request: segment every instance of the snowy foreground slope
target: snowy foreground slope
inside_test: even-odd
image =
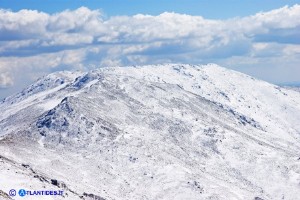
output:
[[[212,64],[204,66],[170,64],[151,66],[116,68],[104,68],[86,73],[76,72],[62,72],[54,73],[42,78],[19,94],[7,98],[0,103],[0,199],[124,199],[151,200],[162,199],[179,200],[206,199],[216,200],[239,199],[243,200],[278,199],[293,200],[300,199],[300,93],[282,88]],[[8,196],[10,189],[41,190],[64,190],[64,196]]]

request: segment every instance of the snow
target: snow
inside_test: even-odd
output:
[[[49,110],[53,109],[55,107],[60,103],[62,99],[51,99],[51,100],[43,102],[40,102],[42,103],[38,105],[42,108],[42,109],[46,111]]]
[[[0,127],[2,139],[0,143],[0,155],[14,161],[0,160],[0,178],[8,181],[1,190],[7,193],[11,187],[59,189],[58,187],[35,178],[29,169],[22,167],[22,163],[28,164],[35,172],[49,179],[54,178],[66,184],[65,190],[69,195],[63,199],[80,199],[84,193],[93,194],[106,199],[253,199],[257,197],[264,199],[295,199],[299,198],[300,166],[299,154],[300,142],[300,93],[273,85],[234,71],[212,64],[200,66],[196,65],[167,64],[136,67],[103,68],[86,73],[61,72],[46,76],[31,86],[23,96],[17,95],[8,98],[0,104]],[[37,85],[46,85],[42,90]]]

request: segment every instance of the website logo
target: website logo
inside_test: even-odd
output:
[[[26,191],[24,189],[20,189],[18,193],[20,195],[18,196],[24,197],[26,195]]]
[[[17,195],[17,194],[21,197],[28,196],[42,196],[46,195],[49,196],[47,195],[58,196],[63,196],[64,191],[62,190],[30,190],[20,189],[19,188],[18,193],[17,192],[15,189],[11,189],[9,192],[9,196],[11,196],[13,197]]]

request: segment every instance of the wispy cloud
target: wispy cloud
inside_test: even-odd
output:
[[[13,85],[13,80],[11,76],[11,75],[6,72],[2,73],[0,75],[0,88],[5,88],[9,87]]]
[[[14,78],[7,75],[22,72],[23,76],[32,79],[35,75],[62,69],[86,69],[103,66],[139,64],[149,64],[163,62],[176,62],[197,63],[214,62],[238,69],[271,81],[287,81],[286,78],[298,79],[288,74],[295,74],[295,70],[300,73],[299,65],[300,61],[299,53],[300,49],[299,41],[300,29],[300,5],[295,5],[291,7],[284,7],[269,12],[261,13],[246,17],[226,20],[209,20],[202,17],[173,13],[163,13],[157,16],[146,15],[122,16],[117,16],[105,19],[99,10],[93,10],[83,7],[76,10],[68,10],[51,15],[46,13],[30,10],[22,10],[18,12],[13,12],[9,10],[0,10],[0,70],[2,85],[13,86],[12,80],[20,79],[16,74]],[[267,77],[267,71],[273,67],[285,70],[287,75],[274,74],[273,78]],[[278,67],[279,64],[286,67]]]

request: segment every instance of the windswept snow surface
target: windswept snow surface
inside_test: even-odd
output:
[[[17,199],[142,199],[149,200],[164,199],[168,200],[231,199],[265,199],[276,199],[295,200],[300,198],[300,93],[292,90],[285,89],[234,71],[212,64],[202,66],[194,65],[168,64],[136,67],[103,68],[85,73],[79,72],[62,72],[51,74],[41,79],[18,94],[7,98],[0,103],[0,175],[1,185],[0,198],[8,198],[9,189],[43,190],[64,190],[64,196],[39,196],[11,197]],[[51,180],[57,180],[59,184],[53,184]]]

